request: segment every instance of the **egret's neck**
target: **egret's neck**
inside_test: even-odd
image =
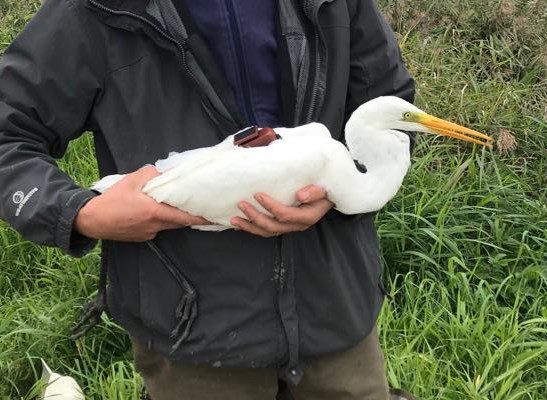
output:
[[[345,194],[336,200],[337,207],[341,212],[353,214],[376,211],[383,207],[398,191],[410,165],[409,139],[407,135],[401,132],[393,130],[380,130],[374,127],[362,127],[358,132],[351,130],[346,132],[346,143],[352,158],[365,166],[368,172],[362,173],[355,168],[345,183],[346,189],[340,191]]]
[[[382,142],[383,138],[378,138],[379,134],[374,134],[375,130],[369,127],[364,127],[357,132],[354,130],[346,130],[345,139],[348,150],[353,159],[358,161],[366,165],[366,162],[370,160],[373,148],[377,148],[378,141]]]
[[[353,159],[358,161],[363,164],[369,169],[373,169],[377,165],[381,165],[385,163],[391,163],[392,159],[390,155],[405,154],[409,152],[410,143],[408,135],[402,132],[382,126],[381,124],[362,124],[359,126],[352,126],[348,123],[346,127],[345,138],[347,147]]]

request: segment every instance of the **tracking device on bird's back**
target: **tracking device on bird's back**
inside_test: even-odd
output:
[[[280,138],[275,132],[272,128],[263,128],[259,129],[255,126],[252,126],[241,131],[235,134],[234,139],[234,145],[244,147],[260,147],[269,145],[272,142]]]
[[[247,128],[246,128],[238,132],[234,135],[234,145],[238,146],[242,146],[247,143],[258,137],[258,127],[256,126],[252,126]]]

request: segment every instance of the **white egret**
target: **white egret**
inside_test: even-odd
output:
[[[327,128],[322,124],[314,123],[294,128],[276,128],[275,132],[282,138],[266,146],[247,148],[234,145],[234,135],[228,137],[218,145],[179,153],[171,153],[168,158],[156,162],[156,167],[161,174],[147,183],[142,191],[156,200],[173,206],[197,216],[202,216],[217,225],[197,226],[192,228],[207,230],[221,230],[233,228],[230,221],[233,216],[244,216],[237,206],[240,201],[245,200],[263,212],[267,213],[252,196],[258,192],[266,193],[286,205],[295,205],[295,192],[303,187],[312,184],[323,186],[336,209],[346,214],[354,214],[372,212],[381,209],[398,191],[410,165],[409,138],[403,131],[427,132],[455,138],[483,145],[490,145],[492,139],[488,136],[470,129],[430,116],[415,106],[399,98],[388,96],[374,99],[362,105],[352,114],[345,127],[345,136],[347,147],[332,138]],[[92,187],[102,193],[121,179],[124,175],[112,175],[104,178]]]

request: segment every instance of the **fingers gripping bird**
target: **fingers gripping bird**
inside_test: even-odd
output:
[[[267,146],[246,148],[234,144],[234,134],[215,146],[170,154],[168,158],[157,161],[155,165],[161,175],[149,181],[142,190],[157,201],[165,203],[197,216],[202,216],[216,225],[192,226],[204,230],[221,230],[233,228],[229,220],[235,216],[245,217],[236,205],[244,199],[264,213],[269,214],[252,196],[258,192],[266,193],[287,205],[296,205],[295,194],[302,187],[312,184],[323,186],[336,209],[345,214],[367,213],[379,210],[397,193],[410,166],[410,139],[402,130],[437,134],[488,146],[493,140],[487,135],[429,115],[413,105],[397,97],[386,96],[374,99],[362,105],[352,114],[345,127],[346,146],[331,137],[329,130],[322,124],[314,123],[294,128],[276,128],[275,133],[282,139],[273,141]],[[102,193],[125,176],[109,175],[98,182],[92,188]]]

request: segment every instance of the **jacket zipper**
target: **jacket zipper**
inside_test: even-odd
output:
[[[321,45],[321,39],[319,22],[318,17],[319,10],[323,4],[330,0],[305,0],[303,6],[304,12],[313,23],[314,28],[313,47],[310,51],[310,57],[315,63],[313,70],[314,74],[313,79],[310,80],[311,86],[311,90],[310,99],[311,103],[309,108],[306,122],[311,122],[314,117],[314,115],[319,104],[318,87],[321,64],[321,53],[320,49]],[[306,92],[308,94],[308,88]]]
[[[304,109],[303,104],[301,110],[301,119],[293,122],[298,125],[312,122],[318,105],[318,89],[321,61],[321,56],[319,51],[321,38],[319,31],[319,27],[316,21],[316,18],[312,18],[313,14],[312,5],[310,5],[310,0],[303,3],[303,10],[308,19],[312,21],[313,33],[313,37],[306,33],[306,37],[308,41],[310,50],[309,52],[310,66],[309,68],[310,74],[304,93],[304,99],[309,99],[310,101],[307,113]],[[300,23],[303,27],[309,26],[309,22],[298,16]],[[294,7],[299,7],[298,0],[294,0]],[[321,0],[319,6],[321,6],[325,0]]]
[[[284,291],[287,272],[285,268],[285,264],[283,260],[283,234],[273,239],[276,241],[274,242],[276,257],[274,261],[274,281],[276,284],[277,293],[276,306],[280,321],[280,326],[282,333],[280,338],[281,342],[286,341],[286,352],[280,351],[283,347],[278,344],[278,353],[279,355],[277,361],[279,367],[283,366],[290,361],[291,349],[289,335],[286,328],[283,316],[283,311],[281,305],[281,297]]]
[[[235,46],[236,56],[237,60],[242,62],[242,66],[238,61],[235,65],[238,71],[243,91],[243,97],[245,109],[245,113],[247,114],[247,118],[251,125],[255,125],[257,124],[251,103],[251,95],[246,72],[246,65],[243,63],[244,57],[243,49],[241,41],[241,36],[238,25],[232,0],[225,0],[225,5],[228,12],[232,39]]]
[[[311,102],[308,112],[307,123],[312,122],[317,106],[318,101],[317,96],[318,98],[317,90],[318,92],[318,79],[320,71],[320,53],[319,55],[320,40],[319,33],[316,31],[314,35],[314,47],[311,53],[315,63],[314,74],[313,79],[310,81],[312,82]]]
[[[168,34],[162,29],[152,22],[145,18],[139,15],[126,11],[122,11],[111,9],[93,0],[89,0],[89,3],[96,8],[105,12],[115,15],[122,15],[131,17],[136,19],[142,22],[151,27],[156,31],[164,38],[174,44],[175,44],[180,54],[182,63],[185,70],[188,75],[196,84],[199,88],[199,83],[191,70],[188,65],[184,48],[185,42],[181,43],[177,40]]]

